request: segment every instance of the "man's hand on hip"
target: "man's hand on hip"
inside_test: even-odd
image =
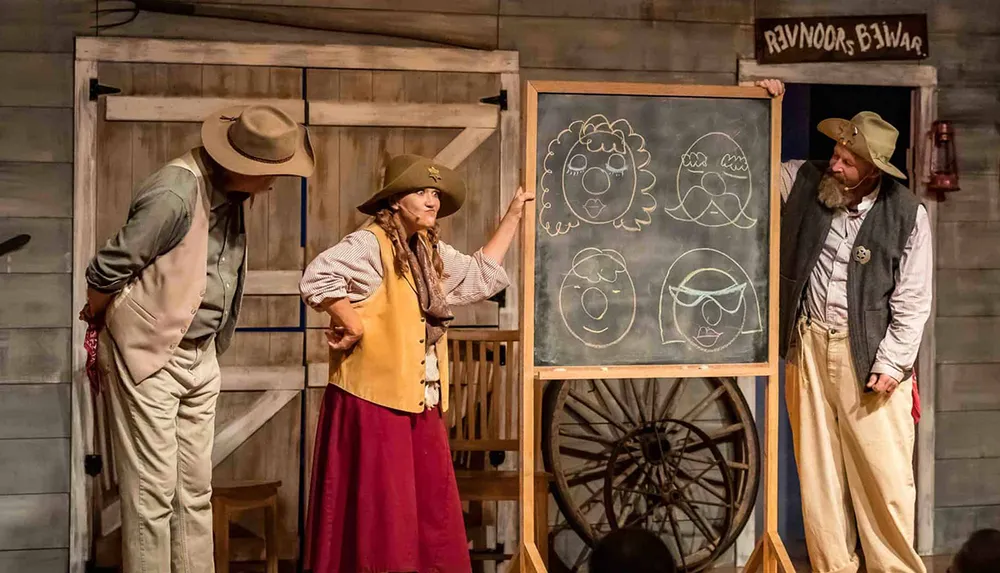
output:
[[[885,394],[889,397],[899,384],[899,381],[892,377],[886,374],[871,374],[866,386],[876,392]]]

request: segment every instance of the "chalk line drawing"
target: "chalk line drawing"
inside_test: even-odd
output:
[[[652,159],[645,147],[645,139],[637,133],[626,119],[618,119],[612,122],[604,115],[596,114],[585,120],[574,121],[548,144],[540,182],[539,225],[552,237],[567,233],[582,222],[597,225],[612,223],[614,227],[634,232],[651,223],[651,214],[658,205],[651,191],[656,181],[655,175],[646,168]]]
[[[672,263],[666,274],[660,294],[659,317],[661,341],[664,345],[684,343],[703,352],[719,352],[734,343],[740,336],[763,332],[763,322],[758,295],[751,279],[742,266],[723,252],[709,248],[698,248],[685,252]]]
[[[710,132],[698,138],[681,157],[678,167],[676,185],[676,205],[664,207],[665,211],[679,221],[692,222],[705,227],[722,227],[731,225],[741,229],[751,229],[758,221],[747,213],[752,193],[752,183],[748,159],[742,148],[730,135],[720,132]]]
[[[566,274],[560,287],[559,298],[559,311],[565,326],[572,335],[588,347],[603,348],[618,344],[628,333],[634,324],[637,303],[635,288],[624,257],[615,250],[589,247],[581,250],[574,256],[571,269]]]

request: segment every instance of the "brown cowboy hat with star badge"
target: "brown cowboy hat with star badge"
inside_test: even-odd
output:
[[[818,126],[818,130],[846,147],[860,157],[870,162],[882,171],[901,179],[906,179],[904,173],[888,162],[894,153],[898,130],[874,112],[862,111],[854,116],[850,121],[838,118],[825,119]]]
[[[283,175],[308,177],[314,172],[315,160],[307,129],[278,108],[267,105],[252,105],[227,108],[213,114],[204,121],[202,127],[202,143],[208,153],[217,163],[230,172],[252,176],[279,176]]]
[[[379,210],[387,205],[388,200],[399,194],[422,189],[432,188],[439,191],[441,204],[437,218],[444,218],[458,211],[464,202],[466,194],[466,186],[461,177],[451,169],[424,157],[410,154],[404,154],[391,158],[386,165],[383,187],[357,208],[364,214],[375,215]]]

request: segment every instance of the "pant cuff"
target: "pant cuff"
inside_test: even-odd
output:
[[[846,565],[824,571],[820,571],[812,568],[813,573],[858,573],[860,565],[858,556],[854,554]]]

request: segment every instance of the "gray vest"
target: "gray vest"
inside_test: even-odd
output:
[[[875,204],[867,214],[857,235],[848,267],[847,287],[850,346],[856,373],[862,385],[866,383],[877,353],[891,320],[890,298],[895,287],[895,277],[907,242],[915,224],[919,201],[908,189],[889,177],[883,177],[881,190]],[[800,169],[788,198],[782,208],[780,249],[779,328],[779,354],[785,359],[801,308],[804,292],[830,229],[834,212],[819,201],[817,189],[827,162],[806,162]],[[862,246],[870,251],[870,259],[863,264],[853,255]],[[911,373],[906,371],[904,378],[909,378]]]

